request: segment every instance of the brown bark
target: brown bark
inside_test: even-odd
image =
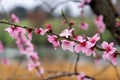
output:
[[[118,11],[119,15],[120,13],[120,0],[117,0],[117,2],[115,6],[117,11]]]
[[[111,3],[110,0],[92,0],[92,3],[91,1],[90,5],[93,11],[96,15],[98,15],[102,14],[104,17],[104,21],[108,30],[112,33],[113,37],[115,38],[119,45],[120,45],[120,27],[116,27],[115,25],[116,21],[116,19],[119,15],[118,16],[117,12],[114,7]]]

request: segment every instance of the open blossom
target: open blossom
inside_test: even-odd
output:
[[[60,47],[60,44],[58,40],[56,35],[48,35],[47,38],[48,36],[48,41],[54,45],[52,46],[56,49],[59,45]]]
[[[89,26],[88,23],[84,23],[86,22],[82,23],[79,25],[81,29],[86,30],[87,30]]]
[[[92,37],[87,37],[88,39],[88,43],[90,47],[91,47],[95,46],[96,42],[100,40],[100,38],[99,34],[96,34]]]
[[[66,37],[67,38],[71,36],[72,36],[72,31],[75,29],[71,28],[73,29],[66,29],[61,33],[60,34],[61,37]]]
[[[5,29],[5,31],[6,31],[12,36],[16,36],[16,34],[14,34],[14,30],[17,28],[15,26],[11,26],[11,27]]]
[[[78,35],[74,37],[74,40],[81,42],[87,41],[83,38],[83,36]]]
[[[18,23],[19,23],[19,19],[15,14],[11,14],[11,18],[13,22]]]
[[[34,51],[34,47],[31,41],[32,37],[32,30],[31,29],[27,29],[27,30],[23,28],[11,26],[12,27],[10,27],[6,29],[5,29],[10,35],[11,36],[16,40],[16,43],[21,53],[22,54],[23,54],[27,57],[28,61],[28,70],[30,70],[30,72],[33,68],[37,68],[37,71],[40,67],[39,68],[40,65],[39,58],[38,54]],[[26,32],[28,32],[28,37],[27,39]],[[6,63],[6,60],[5,61]]]
[[[103,56],[103,59],[108,59],[108,58],[111,54],[115,54],[114,53],[116,50],[117,49],[112,46],[114,46],[114,42],[111,42],[109,45],[105,40],[102,44],[102,48],[105,49]]]
[[[80,43],[76,44],[75,47],[75,52],[78,53],[81,51],[84,53],[88,50],[88,44],[86,40],[81,38]]]
[[[108,58],[108,60],[110,60],[114,66],[115,65],[117,64],[116,60],[117,58],[117,54],[113,53],[115,54],[110,54]]]
[[[103,15],[99,15],[99,17],[98,15],[95,21],[95,23],[100,33],[103,33],[105,29],[106,26],[105,25],[103,21]]]
[[[91,48],[86,49],[85,53],[84,51],[85,55],[90,56],[91,56],[92,53],[93,57],[96,57],[96,54],[95,47],[91,47]]]
[[[94,43],[87,41],[81,36],[75,36],[74,40],[81,42],[80,43],[75,45],[75,52],[78,53],[81,51],[84,53],[86,54],[84,55],[91,56],[89,55],[93,54],[94,58],[96,54],[95,49],[93,46],[94,46],[96,42],[94,40]],[[89,40],[92,41],[92,38]]]
[[[5,29],[5,31],[7,31],[10,35],[12,38],[19,38],[19,34],[22,33],[22,34],[26,33],[26,30],[22,28],[13,26],[10,27]]]
[[[3,52],[4,50],[4,48],[2,42],[0,42],[0,52]]]
[[[75,44],[73,41],[63,40],[61,40],[62,44],[61,46],[63,50],[67,50],[67,49],[72,52],[74,52],[74,49],[73,48]]]
[[[44,35],[46,32],[41,28],[36,28],[35,31],[36,34]]]

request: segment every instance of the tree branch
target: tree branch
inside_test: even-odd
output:
[[[75,64],[74,71],[77,75],[78,74],[77,69],[78,63],[80,58],[80,54],[78,52]]]
[[[24,26],[17,24],[6,21],[0,21],[0,23],[10,25],[12,25],[16,27],[19,27],[27,29],[31,29],[32,31],[36,29],[32,28],[29,27],[25,26]],[[57,34],[56,34],[52,32],[49,32],[48,30],[47,34],[55,35],[59,38],[64,39],[71,41],[73,41],[79,44],[80,42],[75,40],[71,38],[62,37]],[[102,48],[97,46],[93,46],[98,50],[100,51],[104,51],[106,50]],[[115,51],[115,54],[120,55],[120,52],[119,51]]]
[[[117,16],[118,18],[118,14],[114,7],[110,1],[111,0],[92,0],[90,4],[91,7],[93,11],[96,15],[98,15],[102,14],[104,17],[104,21],[108,30],[109,30],[114,38],[115,38],[119,45],[120,45],[120,27],[115,27],[116,21]]]
[[[49,80],[58,78],[67,77],[68,76],[69,77],[75,75],[75,76],[80,75],[80,73],[76,74],[77,73],[60,73],[62,74],[57,74],[53,76],[51,76],[45,79],[41,79],[44,80]],[[94,78],[89,76],[85,76],[85,77],[90,79],[95,80]]]

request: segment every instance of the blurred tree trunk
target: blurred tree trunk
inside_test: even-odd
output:
[[[113,37],[115,38],[119,45],[120,45],[120,27],[116,27],[115,25],[116,19],[118,16],[117,12],[116,11],[110,1],[111,0],[92,0],[92,3],[91,1],[90,5],[93,11],[96,15],[98,15],[102,14],[104,17],[104,21],[108,30],[112,33]]]
[[[120,15],[120,0],[117,0],[117,1],[116,5],[115,5],[118,12]]]

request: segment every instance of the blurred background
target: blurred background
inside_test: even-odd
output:
[[[61,10],[64,10],[65,15],[67,16],[69,20],[71,20],[75,22],[75,25],[74,25],[76,32],[74,33],[78,34],[90,36],[94,35],[95,32],[96,34],[97,29],[94,23],[95,16],[92,12],[89,6],[90,5],[86,5],[83,9],[84,9],[84,20],[82,15],[81,14],[82,8],[80,8],[80,2],[75,2],[68,0],[31,0],[23,0],[25,1],[19,0],[10,0],[8,3],[8,0],[1,0],[0,5],[0,19],[8,19],[10,15],[10,14],[15,13],[20,19],[20,24],[23,25],[30,27],[44,27],[46,23],[48,23],[52,24],[53,30],[57,33],[59,34],[64,28],[68,27],[67,25],[63,25],[61,24],[64,19],[63,18],[61,14]],[[64,51],[60,49],[54,50],[52,47],[52,46],[47,40],[46,36],[42,36],[34,34],[33,37],[33,41],[32,39],[33,44],[37,47],[39,52],[41,56],[46,56],[59,57],[54,55],[60,55],[61,58],[67,57],[71,57],[68,55],[72,54],[68,51]],[[6,25],[0,24],[0,41],[2,41],[5,46],[7,50],[12,50],[8,48],[12,48],[14,49],[16,47],[15,42],[8,34],[8,33],[4,31],[5,28],[10,26]],[[102,40],[106,40],[108,41],[113,40],[111,35],[110,35],[109,31],[106,30],[103,34],[102,36],[101,34]],[[79,24],[83,22],[81,21],[88,22],[89,24],[89,29],[86,31],[79,28]],[[113,4],[117,3],[116,2],[116,0],[113,0]],[[9,54],[9,56],[11,55],[13,56],[15,54]],[[46,48],[48,48],[47,50],[46,52]],[[16,53],[15,51],[14,53]],[[45,55],[46,54],[48,55]]]
[[[0,20],[5,19],[9,20],[9,18],[10,14],[15,13],[20,19],[20,24],[26,26],[35,28],[36,27],[44,27],[46,23],[51,23],[54,31],[55,32],[59,34],[64,28],[68,27],[67,25],[63,25],[60,23],[64,20],[61,14],[61,10],[64,10],[64,12],[68,19],[74,21],[74,27],[76,31],[75,34],[78,34],[90,36],[94,35],[95,32],[96,34],[97,29],[94,23],[95,17],[94,13],[92,11],[89,6],[90,5],[86,5],[84,9],[84,20],[82,15],[81,17],[81,13],[82,9],[80,7],[80,3],[78,2],[72,2],[76,0],[69,1],[71,0],[8,0],[0,0]],[[33,34],[33,39],[32,41],[36,48],[36,50],[39,54],[41,61],[41,62],[46,60],[49,61],[48,64],[51,60],[52,63],[53,60],[64,61],[70,61],[70,63],[75,60],[75,54],[68,51],[64,51],[60,48],[59,48],[55,50],[52,46],[47,40],[47,38],[46,36],[42,36],[35,34]],[[4,31],[5,28],[10,27],[7,25],[0,24],[0,41],[3,42],[3,43],[5,47],[5,51],[1,55],[0,57],[6,56],[10,59],[19,59],[23,58],[18,49],[19,48],[16,48],[15,40],[12,39],[7,32]],[[112,41],[114,40],[111,35],[109,31],[106,29],[104,33],[102,34],[101,35],[102,40]],[[82,56],[80,59],[80,63],[94,63],[94,59],[91,57],[87,57],[83,54],[81,54]],[[89,24],[89,29],[86,31],[79,28],[79,24],[83,22],[81,21],[88,22]],[[116,7],[118,10],[120,7],[119,3],[120,1],[120,0],[112,0],[113,3]],[[101,64],[107,64],[103,62],[102,62]],[[119,11],[120,13],[120,10]]]

